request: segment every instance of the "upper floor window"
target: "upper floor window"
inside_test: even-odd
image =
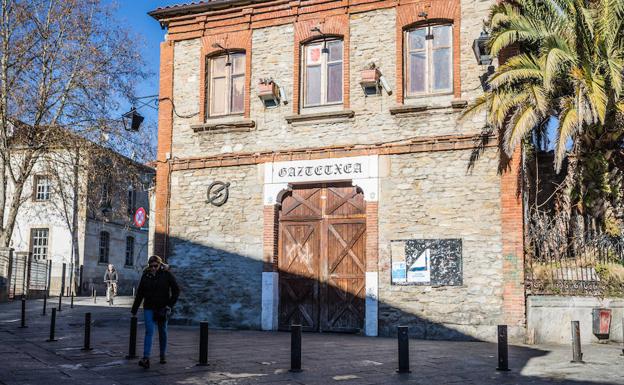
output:
[[[303,53],[302,57],[303,61],[303,107],[310,107],[342,103],[343,99],[343,41],[338,39],[317,41],[303,46]]]
[[[134,256],[134,237],[130,236],[129,236],[127,237],[126,238],[126,244],[125,265],[127,266],[133,266]]]
[[[49,230],[46,228],[37,228],[35,229],[31,229],[31,246],[30,250],[32,254],[34,260],[47,260],[48,244],[48,238]]]
[[[406,96],[412,96],[452,92],[453,82],[453,75],[452,29],[452,25],[436,25],[413,29],[406,32],[405,38],[406,42],[405,62]]]
[[[99,246],[99,263],[108,263],[109,261],[110,238],[110,234],[109,233],[105,231],[101,231],[100,233]]]
[[[50,199],[51,186],[49,177],[42,175],[36,175],[34,178],[34,193],[36,201],[45,201]]]
[[[238,114],[242,114],[244,110],[245,76],[245,54],[241,52],[207,58],[207,76],[206,107],[207,115],[211,117]]]

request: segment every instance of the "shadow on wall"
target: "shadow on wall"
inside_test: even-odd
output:
[[[211,328],[261,330],[262,279],[263,261],[181,239],[170,237],[171,252],[168,261],[182,291],[172,321],[181,324],[192,324],[202,321],[208,321]],[[305,331],[317,331],[320,324],[322,331],[363,332],[365,307],[362,273],[361,297],[355,297],[343,288],[330,285],[324,290],[319,280],[290,275],[288,287],[280,286],[279,326],[281,330],[287,330],[290,323],[301,323]],[[396,326],[408,325],[410,337],[424,339],[476,341],[475,337],[380,301],[378,311],[378,335],[387,336],[396,335]],[[329,299],[325,309],[314,305],[314,291]],[[496,336],[496,325],[491,325],[492,336]],[[288,297],[289,301],[281,301],[282,297]],[[285,284],[282,278],[280,285]]]

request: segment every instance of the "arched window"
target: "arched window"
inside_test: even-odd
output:
[[[99,248],[99,263],[108,263],[109,261],[110,236],[109,232],[104,231],[100,231]]]
[[[417,96],[429,94],[449,93],[453,91],[453,58],[452,25],[433,25],[407,30],[405,34],[405,82],[406,96]]]
[[[303,80],[302,88],[303,104],[304,107],[311,107],[335,104],[341,104],[343,101],[343,39],[332,38],[319,41],[315,41],[308,43],[303,46],[302,58]]]
[[[239,52],[231,53],[227,53],[219,56],[208,57],[206,65],[206,106],[207,116],[212,117],[230,115],[243,114],[244,110],[245,76],[245,52]]]

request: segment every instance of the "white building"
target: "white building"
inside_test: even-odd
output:
[[[148,221],[138,228],[133,219],[136,210],[142,207],[149,214],[148,190],[154,170],[110,150],[90,143],[79,151],[79,166],[75,166],[76,153],[68,150],[50,151],[38,161],[24,189],[22,205],[19,209],[10,246],[16,255],[29,253],[32,261],[48,261],[51,266],[50,279],[50,293],[55,296],[60,290],[61,282],[65,282],[65,293],[68,293],[74,270],[77,293],[90,294],[94,286],[100,295],[104,293],[103,276],[108,263],[114,264],[119,274],[119,293],[131,293],[139,278],[148,256]],[[75,225],[76,229],[77,259],[72,250],[72,229]],[[63,264],[65,264],[65,278],[63,281]]]

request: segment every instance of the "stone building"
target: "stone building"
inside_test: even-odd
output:
[[[277,330],[299,321],[305,330],[360,332],[369,336],[394,334],[397,325],[408,325],[414,337],[494,340],[497,324],[509,324],[511,336],[522,338],[525,328],[522,235],[522,205],[516,194],[520,156],[514,156],[507,172],[500,174],[496,137],[483,141],[483,118],[459,119],[463,107],[483,90],[480,78],[489,69],[477,63],[472,47],[492,2],[471,0],[367,1],[206,1],[160,8],[150,13],[167,31],[161,50],[159,130],[155,215],[155,250],[169,259],[184,290],[176,317],[191,320],[208,320],[213,326]]]

